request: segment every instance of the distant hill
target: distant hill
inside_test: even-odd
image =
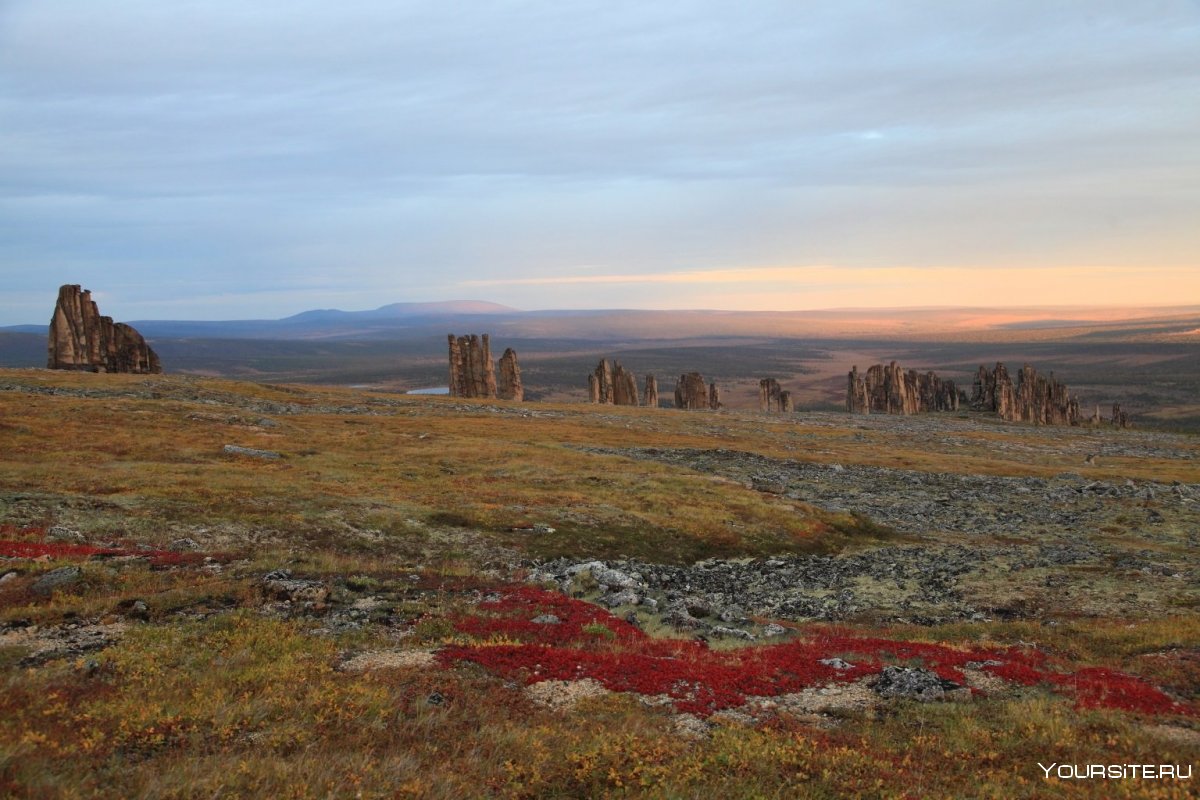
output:
[[[9,367],[42,367],[46,365],[47,357],[47,334],[43,329],[38,334],[11,329],[0,330],[0,366]]]

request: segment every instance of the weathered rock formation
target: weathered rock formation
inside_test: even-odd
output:
[[[473,398],[497,398],[497,388],[488,334],[457,337],[452,334],[448,334],[450,375],[449,391],[451,396]]]
[[[498,399],[524,401],[524,393],[520,369],[516,352],[511,348],[507,348],[499,361],[499,380],[497,390]]]
[[[596,368],[588,377],[589,387],[589,400],[593,403],[638,406],[639,399],[635,375],[614,361],[610,367],[608,359],[601,359]]]
[[[709,408],[709,389],[701,374],[696,372],[692,372],[681,375],[676,385],[674,393],[675,408],[690,410]]]
[[[49,327],[47,368],[117,373],[153,374],[162,372],[158,356],[135,329],[123,323],[114,323],[111,317],[101,316],[90,292],[77,285],[62,285],[60,289],[55,309]]]
[[[591,403],[609,404],[613,403],[612,386],[612,373],[608,360],[602,358],[595,370],[589,376],[589,395]]]
[[[1038,375],[1035,369],[1027,364],[1021,368],[1015,386],[1005,366],[998,362],[990,372],[981,364],[976,376],[971,404],[974,409],[997,413],[1003,420],[1029,422],[1040,425],[1079,425],[1081,418],[1078,400],[1071,397],[1066,386],[1054,379],[1053,374],[1048,378]]]
[[[639,397],[635,375],[621,366],[619,362],[614,361],[613,367],[612,388],[613,404],[618,405],[626,405],[635,406],[639,405]]]
[[[647,374],[645,380],[644,405],[651,408],[657,408],[659,403],[657,381],[654,375]]]
[[[778,410],[783,413],[791,413],[793,410],[793,403],[791,393],[790,391],[784,390],[779,393],[779,401]]]
[[[719,410],[722,406],[720,398],[719,390],[715,382],[710,382],[708,389],[708,405],[711,410]]]
[[[765,378],[760,380],[759,391],[759,405],[760,411],[767,412],[776,411],[780,410],[780,397],[781,389],[777,380],[773,378]]]
[[[905,370],[894,361],[887,365],[877,364],[870,367],[864,377],[860,376],[855,365],[848,375],[846,407],[850,413],[882,413],[906,415],[934,411],[953,411],[959,408],[959,392],[952,381],[942,379],[932,372],[919,373],[915,370]]]
[[[1114,403],[1110,422],[1114,427],[1123,428],[1127,428],[1131,426],[1127,412],[1123,411],[1119,403]],[[1097,408],[1097,416],[1100,414]]]

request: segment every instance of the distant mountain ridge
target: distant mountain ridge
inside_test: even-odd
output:
[[[1190,335],[1200,323],[1200,307],[1152,308],[1041,308],[1019,309],[960,308],[826,309],[795,311],[754,311],[609,309],[525,311],[487,301],[396,302],[368,310],[312,309],[285,318],[214,321],[164,320],[135,320],[130,323],[147,338],[186,340],[374,341],[443,339],[447,333],[490,333],[495,337],[527,339],[601,341],[608,347],[626,340],[678,340],[713,336],[772,337],[817,339],[875,339],[899,341],[913,338],[992,341],[1038,340],[1053,330],[1055,337],[1178,337]],[[45,334],[46,325],[0,326],[0,335]]]
[[[412,317],[493,314],[508,314],[521,313],[516,309],[496,303],[484,301],[441,301],[437,302],[398,302],[382,306],[373,310],[357,311],[344,311],[337,309],[319,309],[302,312],[277,321],[283,323],[315,321],[394,319]]]

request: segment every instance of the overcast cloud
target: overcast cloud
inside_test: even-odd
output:
[[[137,0],[0,0],[0,325],[45,321],[59,283],[81,283],[97,291],[103,311],[123,319],[277,317],[316,307],[367,308],[398,300],[487,299],[523,308],[636,307],[796,308],[930,304],[1200,303],[1200,2],[1118,1],[661,3]]]

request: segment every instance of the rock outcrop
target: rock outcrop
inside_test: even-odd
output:
[[[524,392],[518,360],[516,352],[511,348],[507,348],[499,360],[499,379],[497,389],[497,395],[499,399],[519,401],[524,401]]]
[[[1123,411],[1119,403],[1113,403],[1112,413],[1110,421],[1113,426],[1122,429],[1131,427],[1127,412]],[[1097,408],[1097,416],[1099,416],[1099,412]]]
[[[719,410],[722,406],[719,390],[715,382],[710,382],[708,389],[708,405],[711,410]]]
[[[773,378],[765,378],[760,380],[759,391],[759,410],[765,412],[778,411],[781,389],[777,380]]]
[[[762,412],[773,412],[790,413],[793,409],[790,391],[782,390],[777,380],[773,378],[765,378],[760,380],[759,391],[759,407]]]
[[[607,359],[601,359],[594,371],[588,376],[589,386],[589,399],[591,403],[608,404],[613,403],[612,386],[612,371]]]
[[[674,392],[675,408],[680,409],[691,410],[709,408],[709,389],[702,375],[696,372],[692,372],[681,375],[676,385]]]
[[[82,290],[80,285],[62,285],[60,289],[55,309],[49,327],[47,368],[99,372],[149,374],[162,373],[159,357],[135,329],[123,323],[114,323],[111,317],[101,316],[89,290]]]
[[[488,334],[457,337],[453,334],[448,334],[450,375],[449,391],[451,396],[471,398],[497,398],[497,387]]]
[[[865,376],[860,376],[855,365],[848,375],[846,407],[850,413],[881,413],[905,415],[937,411],[953,411],[959,408],[959,392],[952,381],[942,379],[932,372],[919,373],[915,370],[905,370],[894,361],[887,365],[877,364],[870,367]]]
[[[635,406],[639,405],[639,397],[635,375],[621,366],[619,362],[614,361],[612,382],[613,380],[612,390],[613,404]]]
[[[627,370],[618,362],[614,361],[611,366],[607,359],[601,359],[596,368],[588,377],[589,387],[589,399],[591,403],[637,406],[639,401],[636,379],[633,373]]]
[[[1022,421],[1040,425],[1080,425],[1081,415],[1078,400],[1071,397],[1067,387],[1052,376],[1048,378],[1039,375],[1034,368],[1027,364],[1022,367],[1014,384],[1005,366],[998,362],[990,372],[985,366],[980,366],[975,379],[971,405],[977,410],[994,412],[1007,421]]]
[[[644,406],[652,408],[657,408],[659,404],[658,389],[657,381],[655,376],[651,374],[647,374],[645,379]]]

